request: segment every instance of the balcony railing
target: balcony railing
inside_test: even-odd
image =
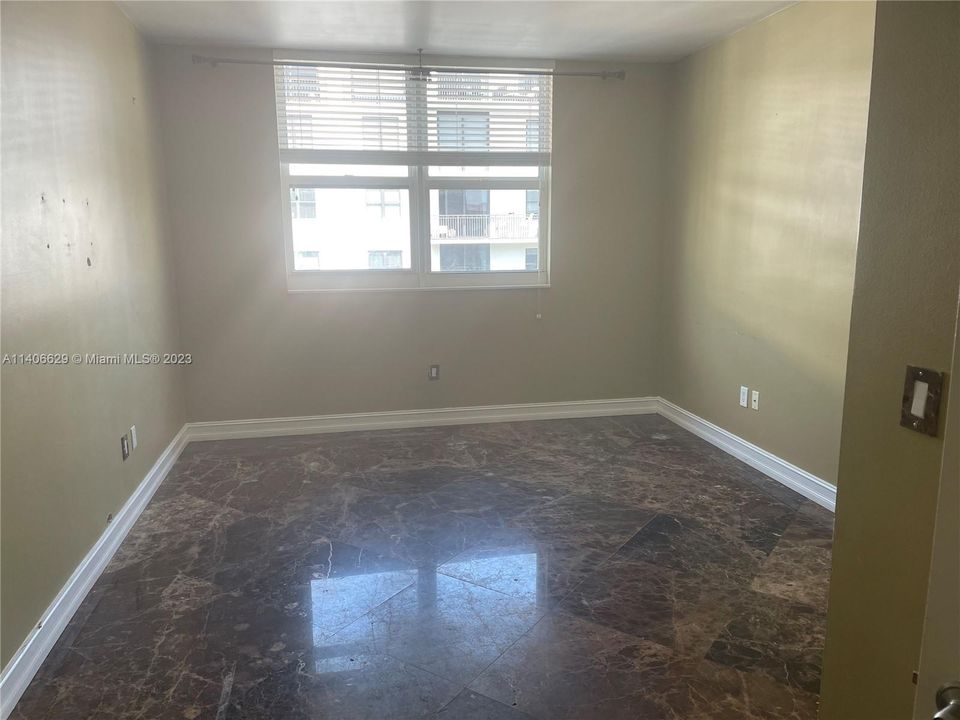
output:
[[[501,215],[451,215],[441,214],[431,234],[434,239],[461,238],[505,239],[537,239],[539,221],[537,215],[499,214]]]

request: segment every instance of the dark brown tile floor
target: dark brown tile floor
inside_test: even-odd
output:
[[[13,713],[15,720],[100,718],[333,719],[453,718],[457,720],[724,718],[812,719],[816,716],[833,516],[660,417],[640,416],[196,443],[189,446],[90,594]]]

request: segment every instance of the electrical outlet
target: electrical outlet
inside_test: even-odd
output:
[[[439,364],[434,364],[429,366],[428,375],[428,380],[439,380],[440,376],[440,368]]]
[[[130,431],[131,449],[136,449],[138,446],[137,430],[135,425],[131,425]]]
[[[122,459],[123,461],[127,460],[130,454],[129,440],[127,434],[124,434],[121,438],[121,447]]]
[[[739,402],[740,406],[746,408],[748,404],[748,387],[742,385],[740,388]]]
[[[751,397],[751,406],[752,410],[759,411],[759,397],[760,395],[758,390],[753,390]]]

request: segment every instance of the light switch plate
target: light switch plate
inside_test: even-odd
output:
[[[909,429],[935,437],[938,431],[940,402],[943,386],[944,373],[938,372],[931,369],[907,365],[901,409],[900,425]]]
[[[748,395],[749,391],[747,386],[741,386],[740,391],[739,402],[740,406],[746,408],[748,405]]]
[[[751,396],[751,408],[756,411],[760,410],[759,409],[759,397],[760,393],[756,390],[753,390]]]

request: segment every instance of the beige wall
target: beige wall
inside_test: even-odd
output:
[[[944,450],[941,463],[939,489],[931,552],[930,575],[926,598],[916,699],[914,707],[914,720],[929,720],[936,711],[935,698],[937,689],[946,682],[960,678],[960,598],[960,520],[960,382],[955,382],[960,376],[960,307],[958,307],[952,366],[949,377],[955,380],[947,386],[946,417],[944,424]]]
[[[108,353],[176,350],[178,343],[172,269],[165,242],[154,151],[151,103],[142,41],[113,4],[2,2],[2,349],[4,353],[51,352]],[[106,526],[108,513],[116,513],[186,418],[179,372],[165,367],[13,367],[2,367],[2,650],[4,665]],[[140,445],[127,462],[120,462],[120,436],[136,422]]]
[[[658,274],[662,206],[661,155],[664,146],[665,66],[631,67],[626,82],[573,79],[557,80],[555,98],[552,289],[289,294],[285,282],[273,83],[269,66],[196,66],[190,59],[196,48],[159,47],[155,55],[172,226],[176,240],[184,349],[197,359],[187,374],[189,418],[196,421],[650,395],[656,393]],[[428,364],[441,364],[441,381],[426,381]]]
[[[873,76],[841,445],[838,507],[823,686],[822,719],[911,718],[914,689],[910,674],[917,669],[943,441],[898,426],[905,367],[908,363],[946,371],[950,368],[960,269],[960,3],[882,2],[878,6]]]
[[[661,392],[667,399],[830,482],[836,482],[845,367],[869,91],[874,18],[874,3],[800,3],[741,31],[675,65],[673,78],[673,155],[667,169],[673,172],[674,212],[664,251],[663,382]],[[760,391],[760,412],[738,406],[740,385]]]

